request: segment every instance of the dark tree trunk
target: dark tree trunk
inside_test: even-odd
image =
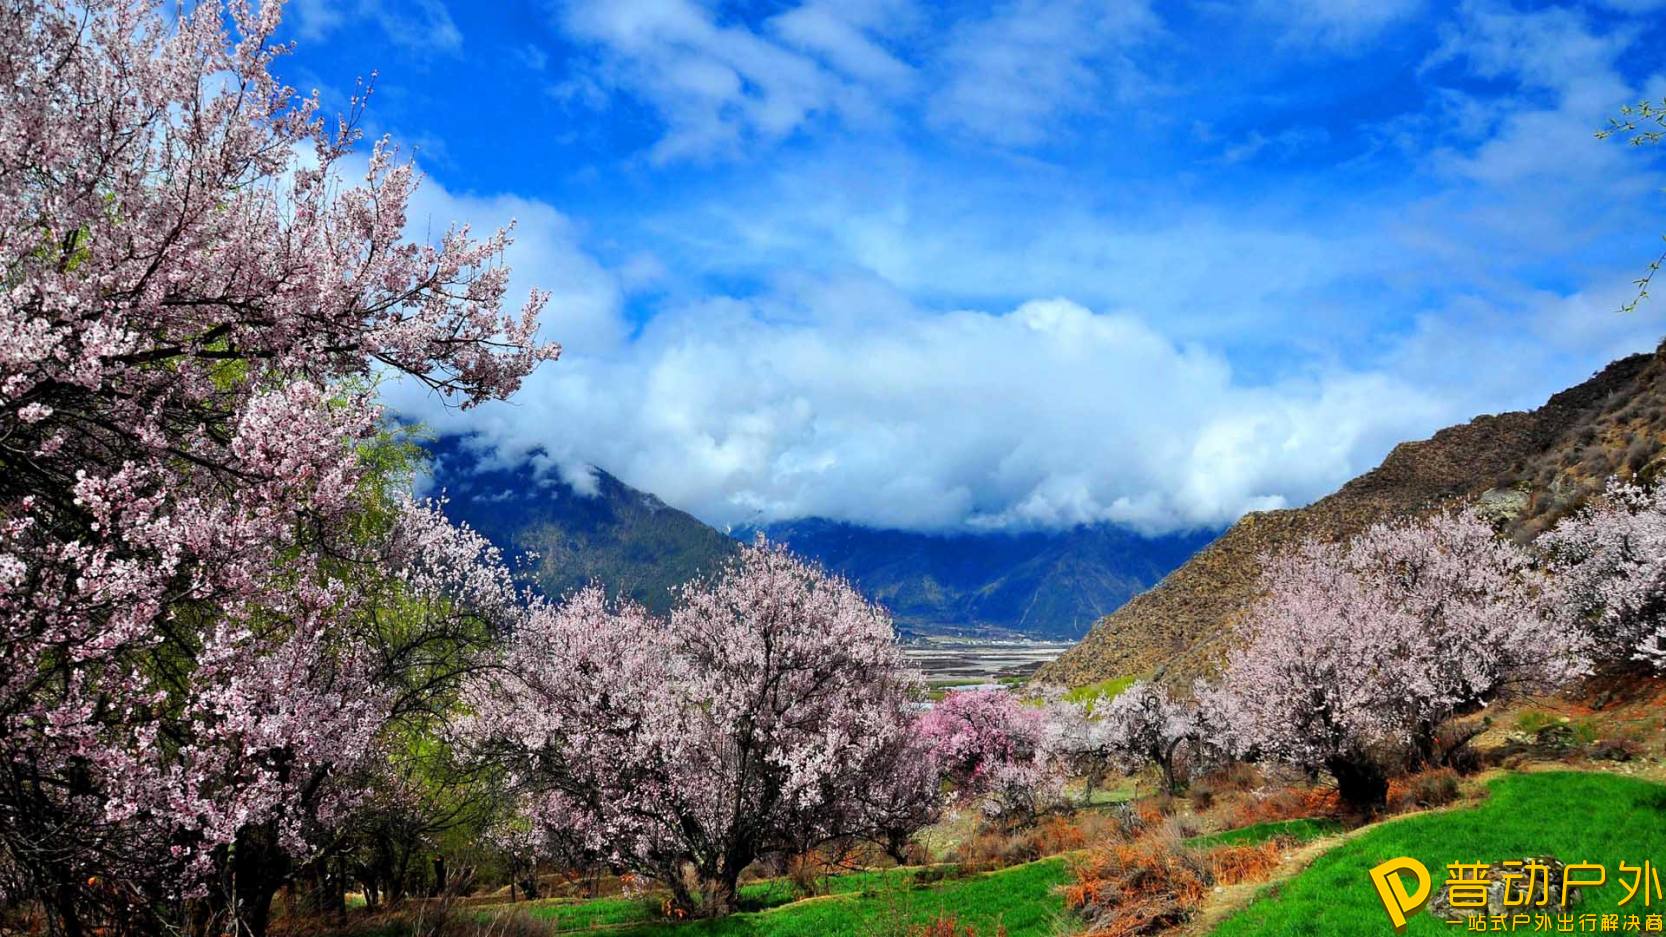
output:
[[[443,855],[437,855],[432,859],[433,879],[429,897],[436,897],[444,893],[447,886],[447,869]]]
[[[908,857],[907,853],[910,837],[898,831],[892,831],[887,833],[884,849],[885,853],[896,862],[898,866],[906,865]]]
[[[1427,723],[1422,723],[1414,728],[1412,736],[1411,770],[1416,771],[1435,764],[1437,760],[1437,734],[1438,726]]]
[[[725,868],[715,879],[708,883],[705,904],[702,910],[705,915],[714,918],[727,916],[735,911],[737,903],[739,870]]]
[[[1166,746],[1161,747],[1156,760],[1160,766],[1166,790],[1169,794],[1182,794],[1188,785],[1180,777],[1176,767],[1176,758],[1181,745],[1189,739],[1183,736],[1175,739]]]
[[[232,847],[230,869],[232,880],[232,912],[242,930],[253,937],[265,937],[270,921],[272,901],[278,890],[289,877],[291,869],[288,857],[278,845],[276,831],[270,823],[241,833]]]
[[[672,874],[662,876],[662,879],[670,890],[672,895],[671,906],[673,910],[685,916],[694,916],[700,912],[700,903],[690,891],[676,870],[672,870]]]
[[[1375,814],[1386,808],[1387,802],[1388,783],[1386,775],[1376,763],[1367,758],[1349,758],[1337,757],[1329,760],[1325,766],[1337,781],[1339,796],[1344,803],[1358,812],[1367,816]]]
[[[73,884],[66,882],[57,886],[53,904],[56,912],[54,916],[63,937],[83,937],[84,932],[77,903],[77,890]]]
[[[349,871],[344,858],[336,864],[335,872],[331,877],[331,887],[329,898],[331,915],[338,924],[345,926],[347,919],[346,892],[349,880]]]

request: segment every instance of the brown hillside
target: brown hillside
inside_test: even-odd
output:
[[[1429,511],[1455,499],[1480,498],[1514,536],[1527,539],[1582,502],[1612,474],[1652,477],[1661,467],[1666,434],[1666,346],[1654,352],[1615,361],[1585,383],[1557,394],[1538,410],[1486,416],[1437,432],[1431,439],[1398,445],[1379,467],[1349,482],[1336,492],[1304,508],[1248,514],[1164,581],[1097,623],[1081,643],[1038,673],[1037,680],[1075,685],[1128,675],[1152,675],[1178,688],[1218,668],[1235,620],[1255,597],[1262,555],[1287,549],[1307,537],[1338,539],[1393,516]]]

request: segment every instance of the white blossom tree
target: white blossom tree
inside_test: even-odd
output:
[[[1560,581],[1565,620],[1590,637],[1592,657],[1607,667],[1639,667],[1657,671],[1666,670],[1666,484],[1647,487],[1612,479],[1601,499],[1540,536],[1537,543],[1549,556]]]
[[[1523,551],[1499,537],[1475,514],[1458,512],[1373,527],[1345,545],[1308,542],[1288,556],[1267,558],[1263,580],[1266,593],[1239,626],[1244,645],[1229,658],[1218,709],[1242,744],[1266,755],[1332,773],[1345,800],[1364,810],[1380,806],[1386,794],[1387,753],[1409,750],[1421,758],[1431,755],[1437,728],[1447,719],[1525,689],[1557,686],[1585,671],[1583,637],[1551,614],[1548,585]]]
[[[570,830],[601,860],[651,876],[672,890],[677,905],[689,913],[724,914],[734,909],[739,875],[764,855],[875,832],[878,803],[889,819],[930,816],[894,802],[897,795],[935,799],[935,786],[924,782],[883,790],[911,724],[910,702],[918,689],[917,677],[905,667],[890,620],[844,582],[760,541],[713,578],[684,587],[668,620],[655,619],[633,604],[610,605],[598,589],[583,590],[557,605],[538,607],[512,638],[499,671],[475,689],[476,722],[468,729],[484,756],[497,758],[523,792],[534,824]],[[697,895],[684,885],[683,870],[692,870],[704,893]]]

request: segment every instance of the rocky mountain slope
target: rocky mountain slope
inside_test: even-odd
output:
[[[634,488],[597,469],[594,493],[582,493],[559,480],[541,476],[525,464],[512,469],[488,468],[451,442],[432,446],[434,487],[448,496],[447,514],[454,520],[468,523],[505,551],[511,559],[529,552],[538,554],[529,574],[547,594],[559,595],[598,581],[613,595],[624,594],[660,613],[669,610],[673,587],[711,569],[738,549],[737,542],[682,511],[668,506],[656,497]]]
[[[902,632],[913,634],[1021,635],[1040,638],[1079,639],[1094,622],[1161,579],[1209,541],[1213,535],[1196,533],[1147,538],[1109,524],[1086,525],[1063,531],[973,534],[933,534],[877,529],[814,518],[773,524],[763,530],[769,537],[843,575],[890,609]],[[747,538],[752,531],[735,531],[738,537]]]
[[[1666,433],[1666,348],[1617,360],[1584,383],[1557,394],[1537,410],[1486,416],[1440,431],[1428,440],[1399,444],[1379,466],[1306,508],[1250,513],[1159,584],[1098,622],[1081,643],[1037,674],[1040,680],[1078,685],[1117,676],[1152,675],[1178,687],[1218,668],[1229,646],[1233,624],[1257,594],[1261,555],[1288,549],[1308,537],[1340,539],[1386,518],[1433,510],[1456,499],[1478,498],[1512,536],[1528,539],[1583,502],[1613,474],[1651,479],[1660,472]]]

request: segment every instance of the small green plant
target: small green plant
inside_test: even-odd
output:
[[[1116,696],[1135,682],[1138,677],[1130,675],[1111,678],[1071,689],[1063,696],[1066,701],[1091,706],[1101,700],[1107,700]]]
[[[1583,719],[1571,723],[1574,740],[1581,745],[1590,745],[1596,742],[1600,736],[1600,731],[1593,719]]]
[[[1535,735],[1541,730],[1558,722],[1559,718],[1543,711],[1530,710],[1520,714],[1516,726],[1519,731],[1528,735]]]

